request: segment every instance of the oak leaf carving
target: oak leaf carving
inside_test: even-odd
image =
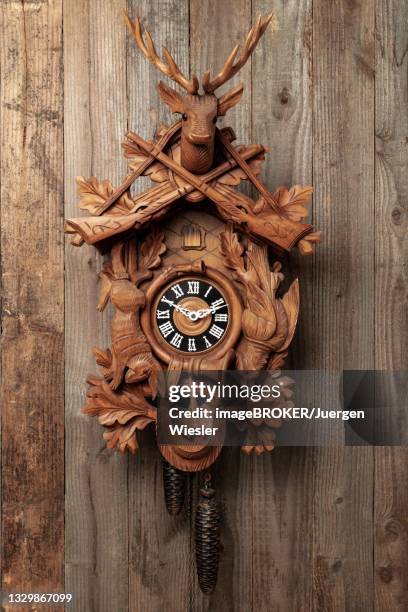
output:
[[[236,233],[232,229],[229,225],[226,230],[220,234],[221,242],[221,254],[225,259],[226,265],[231,269],[237,272],[245,272],[245,267],[242,255],[244,251],[244,248],[240,242]]]
[[[87,403],[83,409],[84,414],[97,417],[100,424],[108,428],[104,435],[108,448],[115,448],[123,453],[126,449],[134,453],[138,447],[136,435],[136,431],[144,429],[148,425],[156,421],[156,409],[148,403],[144,396],[143,389],[140,385],[124,385],[119,392],[114,392],[102,378],[91,376],[87,381],[90,386],[87,396]]]
[[[299,241],[297,245],[299,250],[302,255],[308,255],[313,253],[313,244],[320,242],[321,236],[321,232],[317,231],[309,234]]]
[[[100,181],[94,176],[87,179],[81,176],[77,177],[78,193],[80,197],[79,205],[80,209],[88,211],[92,216],[99,216],[102,208],[106,200],[116,191],[109,180]],[[109,215],[117,215],[126,213],[133,207],[133,201],[126,192],[121,196],[109,210]]]
[[[231,186],[235,186],[239,184],[242,180],[247,180],[248,178],[247,174],[238,166],[237,166],[214,181],[219,184],[223,184]],[[260,173],[262,169],[262,165],[265,159],[265,153],[261,153],[256,156],[248,160],[247,164],[256,176]],[[238,148],[238,153],[243,153],[248,147],[242,146]]]
[[[107,448],[111,450],[116,450],[122,453],[127,451],[135,455],[139,447],[136,434],[137,427],[135,423],[132,422],[124,426],[118,425],[110,427],[103,433],[103,438],[105,439]]]
[[[129,160],[128,163],[129,169],[133,172],[137,170],[139,166],[145,162],[148,157],[138,145],[131,141],[124,141],[122,145],[124,152],[124,156]],[[166,167],[160,161],[155,161],[150,164],[142,174],[145,176],[149,176],[152,181],[160,183],[169,179],[169,173]]]
[[[233,271],[235,279],[242,284],[253,283],[256,279],[256,273],[252,267],[247,268],[243,255],[245,250],[238,238],[237,233],[233,231],[232,226],[228,225],[226,230],[220,234],[221,248],[220,247],[221,253],[225,261],[226,266]]]
[[[295,185],[288,190],[284,185],[280,187],[274,192],[273,197],[280,208],[283,215],[290,220],[297,222],[308,216],[309,210],[305,207],[310,203],[310,199],[313,192],[313,187],[305,186]]]
[[[241,431],[245,432],[245,439],[240,449],[247,454],[254,452],[259,455],[267,451],[272,451],[275,445],[276,434],[274,430],[279,429],[283,423],[283,418],[257,418],[247,419],[235,425]],[[293,394],[292,386],[296,383],[293,379],[287,376],[283,376],[280,370],[275,370],[271,375],[280,388],[281,393],[279,398],[268,401],[268,407],[272,408],[277,407],[284,409],[293,408],[294,404],[292,400]]]
[[[161,256],[166,252],[166,246],[164,240],[164,234],[156,226],[148,235],[141,246],[140,251],[141,258],[140,259],[140,270],[151,270],[160,266],[161,262]]]

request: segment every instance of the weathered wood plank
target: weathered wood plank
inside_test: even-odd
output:
[[[313,280],[315,316],[313,323],[314,342],[311,367],[336,371],[345,368],[369,368],[374,366],[374,171],[373,167],[374,81],[374,4],[371,0],[363,3],[340,2],[330,3],[314,0],[313,5],[314,152],[313,157],[315,193],[314,218],[317,226],[323,230],[324,240],[315,258]],[[316,587],[313,610],[354,610],[371,609],[373,605],[373,523],[372,518],[373,496],[373,451],[369,448],[334,448],[316,448],[313,488],[315,497],[314,514],[314,561],[313,572]],[[339,385],[333,375],[333,383],[315,390],[316,403],[325,407],[335,404]],[[324,431],[325,435],[341,440],[341,423],[329,425]]]
[[[137,456],[129,459],[129,531],[130,545],[129,608],[134,612],[145,610],[159,612],[164,608],[172,612],[189,609],[193,560],[190,551],[190,507],[188,498],[183,514],[175,518],[169,516],[166,511],[163,492],[161,456],[152,435],[142,432],[140,437],[143,441]],[[175,119],[158,96],[157,85],[160,79],[172,86],[171,82],[151,65],[137,48],[133,38],[127,36],[127,81],[129,108],[129,128],[144,137],[151,138],[160,122],[172,123]],[[139,16],[143,24],[151,32],[158,52],[164,44],[174,56],[182,71],[189,73],[189,37],[188,0],[177,2],[173,0],[133,1],[127,2],[131,18]],[[139,179],[134,187],[139,192],[152,183],[149,179]]]
[[[221,556],[217,588],[211,597],[202,596],[195,578],[193,582],[192,611],[209,610],[213,612],[220,610],[252,610],[252,527],[253,515],[251,502],[253,491],[253,458],[244,456],[238,447],[224,450],[214,470],[216,487],[219,497],[225,502],[225,519],[222,531],[222,539],[224,550]],[[201,78],[205,71],[210,68],[213,74],[218,72],[236,43],[243,43],[251,25],[251,5],[245,0],[223,0],[222,9],[216,0],[208,0],[203,8],[203,3],[198,0],[190,0],[190,49],[192,70]],[[218,120],[219,127],[232,126],[237,136],[237,143],[251,143],[252,122],[251,101],[251,61],[230,81],[216,92],[218,96],[242,82],[245,86],[243,97],[237,106],[229,111],[225,118]],[[198,486],[195,486],[193,504],[197,502]]]
[[[407,298],[408,276],[407,270],[408,252],[407,234],[408,222],[408,152],[407,148],[408,120],[406,111],[408,102],[407,57],[408,31],[408,5],[394,0],[376,0],[376,62],[375,117],[376,151],[375,165],[376,179],[376,256],[375,345],[376,368],[387,370],[408,370],[408,302]],[[406,448],[384,448],[375,448],[375,551],[375,610],[406,610],[408,606],[408,584],[406,574],[408,562],[408,527],[407,518],[408,496],[408,452]],[[406,430],[406,413],[401,412],[394,415],[402,431]]]
[[[2,587],[5,591],[30,592],[63,591],[64,498],[64,428],[63,363],[63,267],[62,216],[63,212],[62,159],[63,131],[62,18],[61,1],[39,3],[5,2],[0,6],[2,34],[1,45],[1,173],[2,307],[2,506]]]
[[[91,349],[95,344],[104,348],[110,344],[110,313],[100,314],[96,309],[98,289],[97,274],[101,266],[101,260],[93,249],[83,246],[79,250],[67,244],[66,251],[66,449],[66,588],[75,593],[77,611],[128,610],[128,519],[127,458],[105,450],[102,428],[92,419],[81,414],[80,410],[85,401],[87,373],[96,371]],[[96,3],[75,1],[64,3],[65,128],[65,217],[78,215],[75,176],[95,174],[99,178],[109,178],[115,186],[122,180],[127,168],[121,156],[120,142],[127,126],[126,69],[126,35],[123,22],[124,0]]]
[[[375,451],[375,506],[374,510],[375,524],[375,547],[374,551],[375,563],[375,610],[406,611],[408,604],[408,588],[406,570],[408,562],[407,494],[408,480],[408,449],[398,447],[377,447]]]
[[[261,142],[270,148],[265,165],[264,177],[269,188],[274,189],[280,185],[312,184],[312,109],[311,86],[311,1],[274,3],[279,22],[279,30],[272,35],[267,34],[255,53],[252,70],[253,94],[253,134],[255,142]],[[312,492],[307,483],[312,479],[312,450],[299,448],[276,449],[270,456],[255,457],[253,507],[253,609],[290,611],[310,608],[312,585],[310,573],[312,550]],[[296,343],[291,352],[291,366],[297,368],[308,367],[307,347],[311,345],[310,321],[313,311],[308,273],[311,263],[305,258],[292,258],[292,272],[299,277],[301,289],[301,315]],[[253,18],[270,10],[270,2],[257,0],[253,4]]]

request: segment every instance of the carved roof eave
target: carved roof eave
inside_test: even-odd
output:
[[[310,198],[312,188],[296,186],[288,190],[282,186],[273,194],[266,193],[267,201],[261,196],[256,202],[233,188],[248,177],[231,157],[227,157],[204,177],[190,176],[191,185],[185,177],[179,175],[179,145],[177,141],[166,148],[165,165],[158,160],[152,162],[143,173],[157,184],[150,190],[131,198],[128,190],[123,190],[121,196],[115,200],[106,214],[99,214],[105,210],[107,201],[111,200],[116,192],[109,181],[99,182],[94,176],[89,179],[78,178],[81,208],[92,212],[91,216],[68,219],[65,225],[65,232],[72,235],[72,244],[79,247],[84,243],[95,246],[102,254],[110,249],[113,243],[120,238],[145,229],[151,223],[163,219],[182,205],[205,200],[208,193],[214,205],[208,207],[208,212],[227,223],[231,223],[240,231],[249,235],[256,240],[267,243],[279,254],[290,251],[296,244],[302,243],[301,251],[306,253],[312,250],[311,243],[318,242],[319,237],[311,225],[301,222],[308,212],[305,206]],[[233,147],[232,154],[240,156],[238,161],[249,160],[243,164],[251,170],[253,175],[259,174],[264,158],[265,148],[260,145]],[[124,142],[125,156],[130,158],[130,169],[134,172],[143,165],[143,154],[147,160],[146,147],[152,145],[133,134],[137,144],[128,141]],[[204,181],[210,188],[203,190],[199,184]]]

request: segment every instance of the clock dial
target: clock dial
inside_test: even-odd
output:
[[[173,349],[190,355],[200,353],[211,349],[219,344],[223,339],[229,326],[230,318],[230,310],[226,299],[223,293],[216,284],[209,280],[194,277],[192,278],[179,279],[168,285],[161,293],[156,303],[154,315],[158,331],[163,340]]]

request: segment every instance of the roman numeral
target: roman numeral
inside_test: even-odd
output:
[[[195,339],[189,338],[188,341],[188,351],[194,351],[198,350],[196,348]]]
[[[214,309],[220,308],[220,307],[225,305],[224,299],[222,298],[220,298],[216,300],[211,304],[211,308]]]
[[[228,315],[226,314],[216,313],[214,319],[215,321],[222,322],[227,322],[228,320]]]
[[[174,292],[175,296],[177,299],[183,296],[184,294],[184,293],[180,285],[178,284],[171,287],[171,290]]]
[[[224,330],[218,326],[214,324],[209,331],[209,333],[218,339],[222,336]]]
[[[156,314],[157,319],[169,319],[170,317],[170,311],[168,310],[160,311],[162,310],[158,310],[157,309]]]
[[[203,337],[204,343],[205,341],[206,348],[210,348],[212,345],[210,341],[209,341],[205,335]]]
[[[200,285],[199,281],[188,281],[188,293],[191,294],[199,294],[200,286]]]
[[[171,306],[173,305],[173,302],[165,297],[166,296],[163,296],[160,301],[165,303]]]
[[[210,285],[205,293],[204,297],[206,298],[208,296],[212,289],[212,285],[211,287]]]
[[[165,323],[160,325],[159,328],[162,334],[165,338],[169,335],[174,331],[174,328],[171,322],[167,322]]]
[[[180,348],[182,340],[183,340],[183,336],[176,332],[172,339],[170,340],[170,344],[177,348]]]

